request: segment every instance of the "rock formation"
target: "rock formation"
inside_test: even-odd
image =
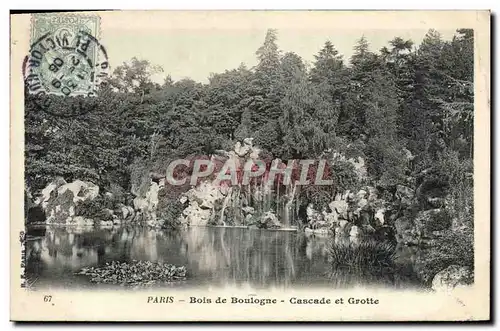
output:
[[[450,265],[450,266],[439,272],[435,275],[432,281],[432,289],[436,291],[448,291],[452,290],[458,286],[463,286],[470,285],[473,281],[473,274],[469,267],[454,265]]]
[[[46,217],[46,223],[88,225],[92,222],[76,215],[76,207],[80,204],[91,201],[99,195],[99,187],[91,182],[78,180],[68,183],[63,179],[59,177],[54,180],[43,189],[40,196],[35,201],[35,205],[39,206],[44,210]]]
[[[270,194],[268,187],[264,186],[257,187],[228,186],[222,185],[215,180],[207,180],[192,188],[180,198],[182,203],[186,205],[182,213],[181,220],[183,224],[194,226],[219,225],[249,225],[252,215],[258,210],[261,215],[268,211],[265,201],[266,197]],[[241,168],[248,159],[257,159],[261,150],[254,146],[251,138],[245,138],[242,143],[237,142],[232,150],[228,152],[222,151],[217,151],[217,155],[212,156],[211,162],[224,162],[228,160],[233,161],[237,168]],[[252,200],[254,202],[253,206],[250,205]]]

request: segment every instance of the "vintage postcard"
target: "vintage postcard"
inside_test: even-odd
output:
[[[17,321],[484,321],[490,319],[490,11],[91,11],[53,13],[11,14],[11,236],[11,319]]]

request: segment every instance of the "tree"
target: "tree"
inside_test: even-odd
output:
[[[374,53],[369,50],[369,44],[364,34],[357,42],[354,48],[354,53],[350,60],[352,66],[356,66],[358,67],[372,64],[376,56]]]
[[[342,57],[335,48],[333,44],[329,41],[327,41],[324,46],[317,55],[314,56],[316,60],[310,74],[311,81],[316,83],[320,83],[327,80],[330,85],[335,85],[341,77],[344,67]]]
[[[233,140],[235,131],[240,124],[243,111],[247,109],[247,105],[249,101],[249,95],[248,86],[253,77],[253,73],[242,64],[238,69],[228,70],[220,74],[214,74],[209,78],[209,82],[204,100],[207,103],[209,115],[207,117],[207,123],[217,135],[221,135],[221,139],[228,140]]]
[[[310,82],[305,72],[297,70],[293,78],[289,83],[286,89],[285,94],[280,104],[282,112],[282,116],[279,120],[279,131],[282,137],[282,142],[279,146],[281,150],[280,157],[289,158],[317,157],[326,149],[331,146],[331,142],[335,137],[335,127],[330,126],[331,122],[336,123],[338,115],[331,103],[329,95],[323,92]]]
[[[343,91],[342,101],[340,108],[338,131],[340,135],[346,136],[351,140],[364,139],[365,111],[365,106],[362,101],[365,99],[364,88],[370,83],[371,77],[371,73],[380,66],[375,54],[369,51],[369,45],[364,35],[357,43],[354,48],[355,52],[350,60],[351,64],[351,68],[349,68],[348,76],[346,77],[347,85]]]
[[[305,65],[301,57],[296,54],[292,52],[287,52],[283,57],[280,64],[281,68],[283,84],[286,84],[293,80],[296,75],[305,75],[306,71]]]
[[[280,68],[280,56],[279,49],[277,45],[277,31],[273,29],[269,29],[266,34],[265,39],[263,44],[256,52],[257,57],[259,62],[255,70],[256,74],[256,78],[262,82],[260,83],[267,83],[272,86],[272,79],[277,79],[280,75],[279,66]]]
[[[410,111],[410,107],[411,97],[414,91],[415,75],[415,60],[416,56],[413,50],[413,42],[410,40],[405,40],[400,37],[397,37],[389,42],[390,48],[384,47],[381,50],[381,58],[385,65],[387,71],[393,75],[399,104],[398,109],[398,136],[404,140],[411,138],[408,134],[412,130],[411,123],[407,120],[411,118]]]
[[[146,60],[139,60],[135,57],[128,63],[124,63],[115,69],[109,83],[114,88],[118,91],[124,93],[136,93],[141,95],[148,94],[153,90],[159,88],[159,85],[155,83],[151,80],[151,76],[164,71],[160,66],[155,66]]]
[[[388,185],[396,183],[402,179],[405,172],[403,152],[403,145],[398,139],[397,135],[398,129],[397,125],[398,103],[397,91],[394,77],[385,70],[383,59],[370,51],[366,39],[362,37],[354,48],[355,52],[351,59],[352,64],[350,82],[347,98],[347,105],[353,119],[345,119],[351,129],[347,134],[354,138],[359,136],[366,145],[365,153],[367,157],[369,174],[376,180],[380,181],[381,184]]]
[[[346,97],[348,90],[349,73],[343,62],[342,57],[334,47],[330,41],[327,41],[324,46],[315,57],[316,60],[309,75],[311,81],[315,86],[316,90],[329,100],[331,111],[334,116],[327,114],[322,118],[326,132],[334,134],[342,131],[338,129],[339,125],[339,116],[346,115],[350,112],[347,108]]]
[[[282,78],[282,74],[280,62],[280,53],[277,44],[277,31],[270,28],[267,32],[263,45],[255,52],[259,61],[255,69],[254,78],[250,85],[249,93],[251,97],[248,104],[252,116],[252,129],[255,130],[262,127],[262,125],[271,120],[276,120],[280,115],[279,103],[283,93]]]
[[[443,112],[443,138],[449,146],[458,151],[462,157],[472,158],[473,144],[473,122],[474,100],[474,47],[473,30],[469,29],[459,29],[451,42],[445,43],[441,56],[443,75],[443,80],[448,88],[443,90],[441,95],[435,97]]]

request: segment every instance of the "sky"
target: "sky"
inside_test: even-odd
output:
[[[152,64],[161,66],[165,71],[155,76],[154,80],[161,83],[168,73],[175,80],[189,77],[197,81],[207,83],[210,73],[218,73],[236,68],[243,62],[249,69],[258,63],[255,52],[263,43],[267,28],[235,29],[192,29],[169,29],[165,30],[137,29],[125,29],[118,26],[112,26],[101,30],[101,42],[106,48],[111,66],[115,67],[135,57],[147,60]],[[358,39],[364,35],[370,44],[370,49],[374,52],[387,45],[390,40],[397,36],[414,41],[415,45],[420,44],[428,30],[424,29],[367,29],[316,29],[287,28],[278,30],[278,46],[282,52],[294,52],[303,58],[306,63],[312,64],[314,60],[314,55],[318,53],[326,41],[330,40],[347,62],[353,53],[353,47]],[[455,33],[455,29],[437,29],[445,40],[452,38]]]

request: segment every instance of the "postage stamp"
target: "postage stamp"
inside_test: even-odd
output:
[[[100,19],[98,15],[75,14],[33,14],[32,18],[31,33],[31,47],[23,65],[23,73],[29,93],[40,96],[45,95],[76,96],[95,96],[100,83],[108,77],[109,65],[106,51],[103,45],[98,41],[100,30]]]
[[[489,91],[489,11],[392,12],[270,11],[170,12],[158,11],[108,11],[100,12],[11,15],[11,319],[26,321],[482,321],[490,319]]]

